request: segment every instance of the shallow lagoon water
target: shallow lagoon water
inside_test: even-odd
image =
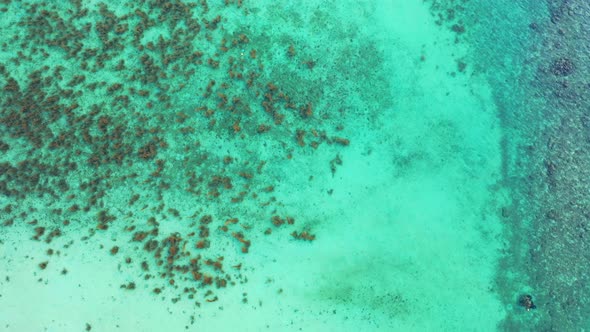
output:
[[[585,279],[588,259],[583,208],[585,143],[571,144],[571,137],[584,137],[585,77],[587,62],[573,32],[586,28],[587,7],[574,1],[518,2],[385,0],[365,1],[225,1],[70,2],[63,4],[9,1],[2,2],[0,153],[0,325],[4,331],[229,331],[238,328],[245,331],[577,331],[588,327]],[[563,130],[564,119],[580,119]],[[535,310],[521,300],[530,294]]]

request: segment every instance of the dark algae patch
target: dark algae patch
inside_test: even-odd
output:
[[[247,282],[247,272],[240,269],[244,255],[257,255],[257,243],[273,236],[288,242],[308,243],[323,235],[314,233],[312,223],[301,229],[299,218],[289,217],[273,193],[281,180],[267,170],[298,158],[298,154],[337,154],[351,144],[343,127],[334,128],[344,103],[327,104],[321,100],[322,81],[308,84],[302,74],[318,68],[320,56],[286,41],[279,46],[286,50],[284,68],[273,67],[271,44],[239,22],[249,19],[252,10],[245,1],[171,1],[145,0],[125,2],[1,2],[2,13],[14,12],[1,40],[0,83],[0,219],[3,233],[19,233],[21,247],[32,241],[61,245],[66,253],[71,243],[106,242],[99,248],[121,264],[133,266],[131,280],[122,277],[121,290],[152,291],[155,295],[194,302],[197,307],[224,298],[224,289]],[[44,273],[54,269],[71,270],[52,264],[52,257],[35,258],[38,269]],[[117,272],[117,266],[104,266]],[[323,171],[333,167],[327,162]]]

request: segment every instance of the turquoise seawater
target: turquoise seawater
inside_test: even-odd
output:
[[[590,5],[580,0],[320,0],[28,1],[0,0],[0,314],[0,331],[585,331],[590,329],[590,214],[590,131],[589,64]]]

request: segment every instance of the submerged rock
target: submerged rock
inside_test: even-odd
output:
[[[575,67],[573,63],[570,59],[566,58],[559,58],[555,60],[551,66],[551,71],[554,75],[559,76],[567,76],[573,73]]]

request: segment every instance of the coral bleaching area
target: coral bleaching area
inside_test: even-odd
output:
[[[142,0],[138,1],[72,1],[64,2],[0,1],[0,223],[0,331],[183,331],[395,331],[492,331],[512,307],[500,301],[496,284],[496,267],[506,248],[501,211],[511,200],[502,182],[502,131],[491,85],[473,64],[473,50],[464,39],[465,27],[458,23],[443,24],[431,13],[431,4],[420,0],[338,1],[179,1]]]

